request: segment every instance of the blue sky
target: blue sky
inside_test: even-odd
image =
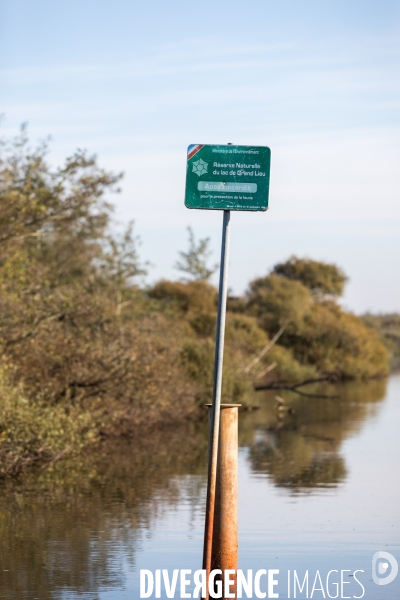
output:
[[[270,145],[272,152],[270,209],[266,214],[233,214],[230,284],[234,291],[241,294],[250,278],[265,274],[276,262],[295,254],[339,263],[351,278],[343,304],[354,311],[400,311],[400,196],[399,98],[400,2],[389,0],[303,1],[295,0],[202,1],[198,2],[117,0],[113,1],[3,0],[0,4],[0,112],[5,115],[1,129],[3,135],[15,134],[21,122],[27,121],[33,141],[51,134],[51,160],[57,164],[79,147],[98,154],[101,165],[125,173],[122,194],[114,198],[120,223],[135,219],[137,232],[142,239],[141,256],[152,263],[147,282],[163,276],[176,278],[180,275],[173,269],[178,250],[187,247],[186,225],[192,225],[198,236],[209,236],[218,259],[222,215],[218,212],[188,210],[183,206],[186,150],[188,143],[225,143]]]

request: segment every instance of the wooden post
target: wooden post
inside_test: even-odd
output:
[[[215,501],[211,559],[211,570],[220,569],[223,573],[221,578],[224,583],[224,570],[232,570],[236,572],[230,575],[230,580],[234,582],[229,588],[229,593],[236,595],[236,575],[238,563],[238,526],[237,507],[238,485],[238,409],[240,405],[236,404],[221,404],[217,470],[216,492]],[[211,411],[209,411],[209,431],[211,428]],[[225,598],[225,590],[222,597]]]

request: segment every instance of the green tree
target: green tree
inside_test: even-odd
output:
[[[342,310],[335,300],[335,296],[339,295],[343,289],[345,275],[334,265],[293,257],[289,261],[276,266],[270,274],[263,278],[259,278],[251,282],[247,294],[246,311],[256,316],[259,324],[270,336],[275,335],[284,327],[284,331],[279,339],[279,345],[267,355],[271,358],[273,353],[279,352],[279,346],[285,347],[301,365],[314,369],[315,374],[333,376],[344,379],[360,379],[388,375],[388,353],[375,332],[368,329],[360,318]],[[281,356],[278,365],[283,361]]]
[[[219,264],[216,264],[210,267],[208,265],[208,260],[212,253],[209,247],[210,238],[209,237],[201,239],[197,242],[192,228],[190,226],[187,228],[189,236],[189,248],[187,252],[180,251],[179,253],[181,260],[176,262],[175,267],[178,270],[186,274],[191,278],[195,280],[208,281],[217,269]]]
[[[299,327],[305,316],[310,312],[312,303],[312,297],[310,292],[300,281],[293,281],[285,277],[281,277],[273,273],[262,278],[258,278],[250,283],[247,295],[248,301],[248,310],[253,314],[257,316],[262,327],[270,334],[275,333],[281,327],[285,325],[288,327],[293,326]]]
[[[381,342],[376,332],[368,328],[359,317],[344,311],[337,305],[333,303],[316,303],[311,312],[304,320],[301,327],[296,331],[291,331],[283,342],[293,349],[295,357],[308,364],[315,366],[321,374],[334,375],[343,379],[365,379],[388,374],[388,351]]]
[[[78,151],[58,169],[52,169],[46,161],[46,145],[30,150],[25,129],[16,139],[3,143],[0,149],[0,350],[15,367],[15,379],[24,382],[27,395],[33,399],[43,398],[48,404],[65,403],[78,404],[88,398],[130,398],[133,379],[138,377],[141,360],[148,361],[153,349],[143,344],[142,335],[134,319],[129,323],[118,320],[122,307],[140,303],[132,278],[143,271],[136,249],[136,242],[131,227],[119,238],[110,234],[112,207],[104,197],[116,189],[122,175],[108,173],[99,167],[95,158]],[[133,363],[134,347],[142,345],[140,354]]]
[[[299,281],[305,286],[310,289],[316,299],[322,299],[327,296],[336,297],[342,296],[345,284],[348,279],[344,272],[334,264],[326,263],[309,259],[301,259],[295,256],[293,256],[283,263],[278,263],[273,269],[272,273],[279,275],[293,281]]]

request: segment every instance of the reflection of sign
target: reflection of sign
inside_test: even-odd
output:
[[[267,147],[258,146],[208,145],[194,144],[189,146],[188,151],[185,204],[189,208],[249,211],[265,211],[268,207],[271,150]]]

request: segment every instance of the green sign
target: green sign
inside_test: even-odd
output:
[[[188,147],[185,204],[187,208],[223,210],[254,211],[265,211],[268,207],[271,150],[267,147],[261,146],[209,145],[193,144]]]

